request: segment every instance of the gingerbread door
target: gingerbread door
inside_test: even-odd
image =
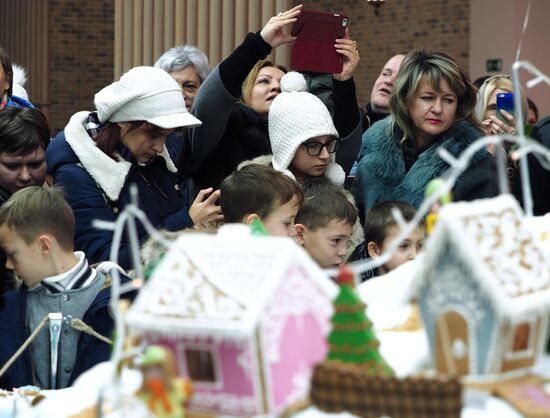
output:
[[[468,324],[464,317],[459,313],[451,310],[445,313],[438,318],[436,324],[435,347],[436,366],[439,372],[454,375],[465,375],[469,374],[469,354],[470,346],[469,341]]]

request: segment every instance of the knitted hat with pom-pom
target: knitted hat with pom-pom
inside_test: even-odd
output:
[[[313,137],[326,136],[340,137],[333,123],[332,118],[327,108],[318,97],[306,91],[307,87],[306,82],[302,74],[295,72],[289,72],[282,77],[280,85],[281,92],[273,101],[270,107],[268,118],[269,124],[269,134],[273,156],[272,164],[277,171],[286,171],[294,157],[299,146]],[[331,174],[338,170],[337,178],[331,179],[338,183],[343,182],[344,173],[340,166],[335,167],[333,162],[327,169],[326,175],[332,177]],[[334,163],[334,153],[330,157]]]
[[[133,68],[123,75],[119,80],[104,88],[95,95],[95,104],[100,122],[120,122],[145,121],[161,128],[167,129],[181,127],[192,127],[202,125],[199,120],[187,112],[181,89],[176,81],[166,72],[158,68],[141,66]]]

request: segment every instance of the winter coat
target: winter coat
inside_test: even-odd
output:
[[[550,170],[546,170],[534,154],[528,154],[527,158],[528,164],[529,177],[533,202],[533,214],[536,216],[542,216],[550,212]],[[532,130],[531,137],[540,142],[544,146],[550,149],[550,116],[547,116],[538,122]],[[513,182],[514,188],[513,193],[520,204],[523,205],[523,194],[519,168],[516,172],[516,177]]]
[[[2,343],[0,347],[0,363],[5,364],[8,360],[20,347],[30,334],[26,324],[27,296],[27,287],[23,284],[19,290],[6,293],[5,298],[5,306],[0,312],[0,336]],[[81,374],[95,365],[110,358],[112,347],[96,338],[85,333],[81,333],[78,341],[75,361],[69,383],[70,384]],[[86,312],[82,320],[100,334],[111,338],[114,328],[114,323],[109,311],[109,302],[111,294],[110,287],[110,279],[104,279],[105,283]],[[28,347],[0,379],[0,388],[11,390],[13,388],[28,385],[33,385],[33,369],[29,349]],[[122,283],[130,280],[121,276]],[[134,297],[135,293],[129,296]]]
[[[360,210],[365,214],[376,203],[390,200],[403,201],[418,209],[423,199],[426,186],[433,179],[442,175],[450,166],[438,156],[437,149],[442,145],[456,158],[471,144],[482,135],[470,122],[460,121],[446,134],[432,143],[429,147],[420,153],[407,172],[405,165],[405,160],[401,141],[403,133],[390,117],[376,123],[364,134],[360,160],[352,189]],[[476,153],[470,162],[470,166],[459,178],[453,189],[453,201],[470,200],[498,195],[498,186],[493,157],[483,148]]]
[[[203,122],[201,126],[190,129],[190,149],[183,149],[182,153],[184,173],[193,179],[196,189],[211,187],[218,188],[225,177],[232,173],[241,162],[266,154],[271,154],[267,118],[239,102],[242,82],[259,59],[265,59],[272,49],[258,34],[249,33],[243,43],[225,60],[212,71],[202,84],[194,102],[191,112]],[[336,155],[336,161],[348,173],[357,156],[361,140],[361,123],[358,109],[356,115],[333,116],[337,131],[345,133]],[[341,110],[346,105],[358,107],[355,101],[355,87],[352,79],[344,82],[334,83],[333,101]],[[349,120],[353,120],[354,126],[349,126]]]
[[[366,105],[365,109],[361,109],[362,125],[363,132],[367,131],[373,124],[389,116],[388,112],[385,113],[377,112],[373,109],[370,102]]]
[[[79,112],[72,117],[65,130],[57,135],[47,148],[46,155],[48,173],[52,175],[55,183],[63,187],[67,201],[72,207],[76,220],[75,241],[75,249],[84,251],[90,263],[108,260],[114,232],[97,228],[91,224],[93,220],[115,221],[120,211],[131,201],[130,192],[130,184],[135,183],[138,189],[139,206],[146,214],[153,226],[173,231],[185,228],[193,225],[183,198],[175,175],[176,169],[166,150],[150,164],[144,166],[137,163],[124,160],[115,161],[100,150],[84,128],[83,123],[88,116],[88,112]],[[132,267],[129,245],[124,234],[119,251],[118,264],[126,270]],[[141,244],[147,239],[148,235],[144,228],[138,223],[138,236]]]

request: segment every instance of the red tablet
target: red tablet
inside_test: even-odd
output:
[[[336,39],[344,37],[346,27],[348,23],[348,19],[346,16],[339,14],[316,12],[302,10],[292,28],[291,35],[298,36],[291,49],[290,66],[293,70],[305,72],[330,73],[340,73],[342,70],[342,56],[336,52],[334,45]]]

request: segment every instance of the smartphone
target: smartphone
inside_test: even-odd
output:
[[[291,30],[291,35],[298,37],[291,47],[290,68],[294,70],[304,72],[327,73],[340,73],[342,70],[342,56],[336,52],[334,45],[336,39],[344,37],[345,31],[349,21],[347,16],[339,14],[310,11],[302,10]]]
[[[498,119],[507,124],[511,126],[511,122],[499,111],[503,110],[507,112],[512,115],[514,115],[514,102],[513,93],[497,93],[496,100],[496,115]]]

